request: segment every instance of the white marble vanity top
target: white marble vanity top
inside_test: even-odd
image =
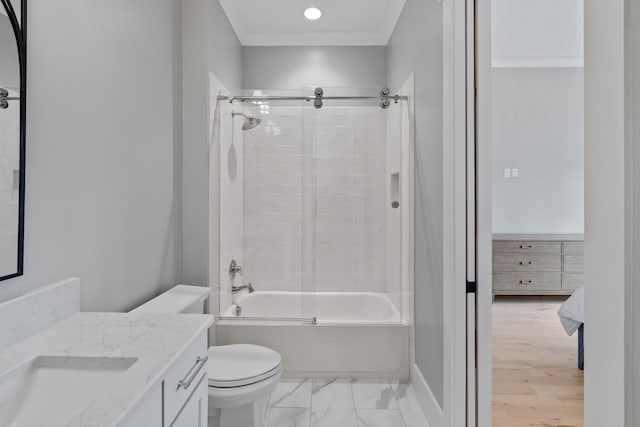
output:
[[[20,342],[0,351],[0,375],[38,356],[97,357],[116,357],[137,358],[136,362],[121,376],[91,385],[91,393],[96,396],[88,406],[75,416],[70,426],[94,427],[116,425],[159,380],[177,356],[199,335],[208,329],[214,317],[206,315],[177,315],[121,313],[78,313],[55,325]],[[59,393],[65,393],[65,384],[60,384]],[[52,425],[55,425],[55,414],[51,414]]]

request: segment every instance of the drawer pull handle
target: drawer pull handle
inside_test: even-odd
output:
[[[199,357],[198,356],[193,366],[187,373],[184,379],[179,381],[176,390],[178,390],[181,388],[187,390],[207,362],[208,360],[208,355],[203,358]]]
[[[531,265],[534,263],[531,261],[526,261],[528,262],[522,261],[520,261],[519,264],[524,266],[525,265]]]
[[[526,280],[528,281],[521,280],[520,279],[519,284],[524,285],[529,285],[533,284],[532,280]]]
[[[532,245],[531,244],[527,245],[523,245],[525,244],[521,245],[520,244],[520,249],[532,249]]]

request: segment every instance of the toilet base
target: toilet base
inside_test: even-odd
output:
[[[209,406],[209,410],[208,427],[236,427],[240,426],[247,427],[264,427],[266,410],[268,405],[268,396],[254,403],[238,407],[220,409]]]

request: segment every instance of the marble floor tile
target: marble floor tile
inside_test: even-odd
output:
[[[387,381],[352,380],[352,385],[356,408],[367,409],[398,409],[396,398],[391,383]]]
[[[400,411],[407,427],[429,427],[427,420],[423,413],[411,384],[395,383],[393,386],[395,396],[397,400]]]
[[[289,408],[311,408],[311,396],[312,380],[308,378],[306,379],[282,379],[271,394],[269,405],[270,407]]]
[[[267,410],[265,427],[310,427],[310,408],[270,408]]]
[[[358,427],[405,427],[405,423],[399,410],[360,409],[359,409],[357,411]]]
[[[312,427],[357,427],[356,414],[351,384],[350,380],[318,380],[314,379],[312,389],[311,424]]]

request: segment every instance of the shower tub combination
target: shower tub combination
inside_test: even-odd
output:
[[[217,197],[218,216],[212,216],[212,229],[219,229],[219,240],[212,240],[217,258],[211,260],[219,274],[218,300],[212,311],[219,315],[215,333],[216,345],[252,343],[277,350],[283,357],[284,377],[339,377],[408,379],[412,361],[413,289],[407,262],[411,257],[412,168],[408,96],[393,95],[387,90],[373,92],[361,89],[344,90],[319,88],[300,98],[301,90],[265,95],[265,91],[219,96],[215,108],[218,126],[218,151],[212,155],[212,171],[217,171],[218,191],[212,194],[212,201]]]
[[[383,293],[353,292],[257,292],[240,295],[217,324],[216,334],[218,344],[230,344],[251,343],[269,347],[281,352],[286,377],[345,377],[407,379],[409,375],[409,325],[402,322],[400,314],[388,296]],[[316,313],[312,316],[304,316],[304,312]]]

